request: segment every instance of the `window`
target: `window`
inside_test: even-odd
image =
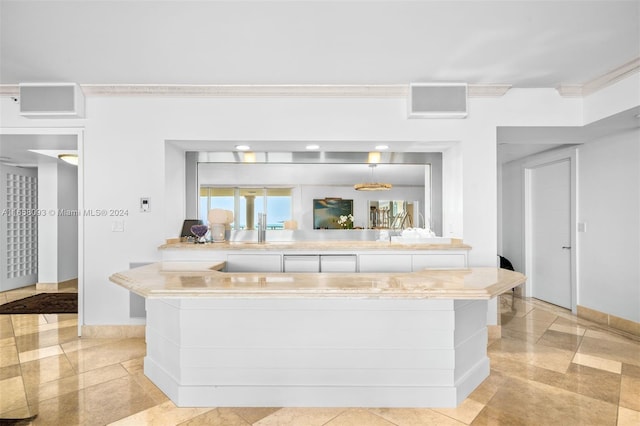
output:
[[[200,190],[199,211],[199,218],[206,222],[208,210],[217,208],[234,211],[234,221],[230,227],[237,230],[256,229],[258,214],[266,212],[267,216],[267,229],[284,229],[284,222],[292,219],[293,213],[292,192],[291,188],[266,188],[201,186]]]

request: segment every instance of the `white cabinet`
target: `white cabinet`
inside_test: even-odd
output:
[[[359,261],[360,266],[359,269],[361,273],[376,272],[411,272],[412,268],[412,260],[411,255],[407,254],[360,254]]]
[[[357,257],[354,253],[354,255],[320,255],[320,272],[324,272],[328,273],[333,272],[340,272],[353,273],[357,272]]]
[[[415,254],[411,256],[412,260],[412,271],[417,271],[428,268],[435,269],[441,268],[445,269],[460,268],[467,268],[467,258],[465,254],[461,253],[448,253],[438,254],[432,253],[434,254]]]
[[[281,261],[281,255],[277,254],[229,254],[227,257],[226,272],[282,272]]]
[[[307,251],[293,250],[254,250],[242,252],[238,250],[217,251],[197,250],[167,250],[163,252],[163,261],[227,261],[226,272],[285,272],[296,273],[300,272],[317,273],[341,272],[346,273],[405,273],[427,269],[455,269],[468,267],[467,249],[455,250],[387,250],[381,251],[363,250],[350,252],[311,250]]]
[[[287,255],[285,254],[283,258],[284,272],[319,272],[320,268],[320,256],[316,255]]]
[[[284,272],[324,272],[328,273],[333,272],[340,272],[353,273],[357,272],[357,255],[353,254],[341,255],[290,255],[286,254],[283,256]]]

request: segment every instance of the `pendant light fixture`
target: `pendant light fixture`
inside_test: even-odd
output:
[[[390,190],[393,186],[389,183],[384,183],[374,182],[374,176],[373,178],[375,167],[378,165],[374,163],[368,165],[371,170],[371,182],[367,183],[359,183],[354,185],[354,189],[360,191],[375,191]]]

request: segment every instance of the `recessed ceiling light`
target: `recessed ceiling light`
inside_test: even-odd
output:
[[[236,145],[235,148],[240,151],[246,151],[252,148],[249,147],[251,146],[245,145]]]
[[[389,146],[387,145],[379,145],[375,146],[375,149],[378,150],[385,150],[389,148]]]
[[[305,148],[308,150],[316,150],[320,148],[320,146],[316,144],[309,144],[308,146],[307,144]]]

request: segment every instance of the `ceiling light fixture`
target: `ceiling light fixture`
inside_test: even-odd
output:
[[[58,157],[59,159],[68,163],[72,165],[77,166],[78,164],[78,156],[75,154],[59,154]]]
[[[381,159],[381,153],[379,152],[373,151],[375,152],[369,152],[368,157],[368,163],[371,164],[376,164],[380,163]]]
[[[256,161],[256,156],[255,152],[245,152],[243,155],[243,162],[248,163],[255,163]]]
[[[354,185],[354,189],[360,191],[375,191],[390,190],[392,187],[392,185],[388,183],[384,183],[374,182],[373,176],[375,167],[378,165],[374,163],[368,165],[371,169],[371,182],[367,183],[359,183]]]
[[[247,151],[251,149],[252,148],[248,145],[236,145],[235,148],[240,151]]]
[[[389,149],[389,146],[387,145],[379,145],[375,146],[375,149],[378,150],[385,150]]]
[[[316,150],[320,148],[320,146],[316,144],[310,144],[305,147],[308,150]]]

